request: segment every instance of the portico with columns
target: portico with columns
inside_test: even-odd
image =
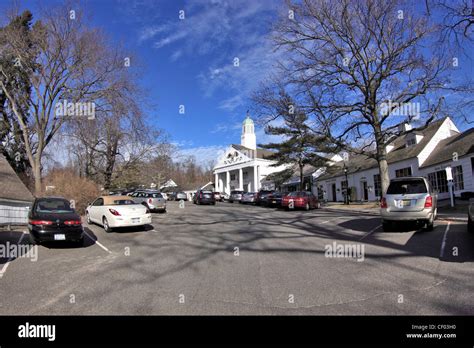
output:
[[[261,189],[265,189],[261,184],[262,180],[269,174],[282,170],[282,168],[270,166],[276,162],[268,159],[271,152],[267,150],[257,148],[254,122],[247,113],[247,118],[243,121],[242,128],[241,145],[233,144],[228,147],[223,156],[220,157],[217,164],[214,168],[214,175],[215,191],[229,194],[234,190],[239,190],[247,192],[257,192]]]

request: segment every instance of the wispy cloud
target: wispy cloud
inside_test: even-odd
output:
[[[270,24],[275,18],[277,10],[281,6],[278,2],[268,1],[242,0],[189,0],[183,7],[185,18],[179,21],[177,12],[176,17],[158,25],[148,26],[142,30],[140,40],[152,42],[153,47],[159,49],[170,47],[174,50],[170,57],[171,61],[183,60],[200,56],[205,56],[209,58],[205,67],[200,66],[200,70],[196,76],[205,97],[209,97],[222,89],[232,96],[220,102],[219,109],[230,112],[246,105],[249,94],[260,84],[258,83],[270,75],[274,68],[276,60],[268,35]],[[236,57],[239,62],[238,66],[233,65]]]
[[[227,146],[204,146],[200,147],[196,147],[183,149],[179,150],[175,158],[177,162],[184,160],[192,155],[196,159],[196,163],[201,166],[204,167],[208,166],[210,163],[214,164],[222,155],[226,151]]]

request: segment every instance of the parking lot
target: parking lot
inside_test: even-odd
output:
[[[77,314],[224,314],[316,314],[320,315],[331,314],[474,314],[472,295],[474,291],[474,235],[467,233],[465,222],[438,220],[432,232],[410,230],[410,225],[397,232],[383,232],[377,215],[323,209],[307,211],[289,211],[221,202],[214,206],[196,206],[187,201],[181,209],[178,202],[169,202],[167,214],[153,213],[153,224],[143,229],[126,229],[107,234],[100,226],[83,224],[87,235],[84,247],[57,244],[39,245],[35,261],[32,246],[28,246],[28,236],[21,231],[0,231],[0,244],[27,245],[31,253],[26,257],[0,259],[0,315]],[[328,246],[357,246],[361,254],[351,257],[344,254],[328,253]]]

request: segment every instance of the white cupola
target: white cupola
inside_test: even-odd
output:
[[[247,116],[245,120],[243,122],[242,126],[241,145],[253,150],[256,150],[256,138],[254,124],[253,120],[250,117],[248,112],[247,111]]]

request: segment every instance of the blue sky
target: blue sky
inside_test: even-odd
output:
[[[183,154],[193,154],[201,164],[212,159],[230,143],[240,143],[241,124],[250,105],[248,98],[252,90],[258,87],[259,81],[268,76],[275,62],[268,35],[272,19],[276,18],[280,2],[269,0],[191,0],[187,1],[153,0],[82,0],[81,5],[92,24],[100,28],[115,41],[119,42],[139,59],[144,68],[141,82],[154,106],[146,109],[148,121],[165,130],[170,136],[172,142],[180,146]],[[40,1],[23,1],[19,2],[22,9],[30,9],[34,16],[38,5],[49,6],[61,1],[54,0]],[[258,142],[263,142],[268,138],[262,129],[257,129]],[[10,5],[10,1],[1,1],[0,8],[2,12]],[[179,105],[185,105],[185,115],[179,113]],[[239,67],[234,67],[234,58],[239,58]],[[184,21],[179,18],[180,10],[184,10]]]
[[[172,142],[180,146],[181,153],[195,155],[200,164],[216,158],[229,143],[240,143],[241,123],[250,105],[249,95],[273,71],[277,56],[273,51],[268,35],[272,22],[283,8],[285,2],[273,0],[82,0],[81,4],[92,24],[100,28],[116,42],[121,42],[125,48],[140,60],[143,65],[142,87],[147,90],[153,106],[146,109],[148,121],[169,133]],[[20,6],[31,10],[35,16],[38,3],[49,7],[60,0],[22,0]],[[257,128],[257,143],[267,143],[271,138],[264,134],[263,128]],[[1,1],[0,6],[1,12],[10,5],[10,1]],[[179,105],[185,105],[185,114],[179,114]],[[239,67],[234,66],[234,58],[239,58]],[[184,20],[179,19],[180,10],[184,11]],[[472,66],[467,70],[473,71]]]

